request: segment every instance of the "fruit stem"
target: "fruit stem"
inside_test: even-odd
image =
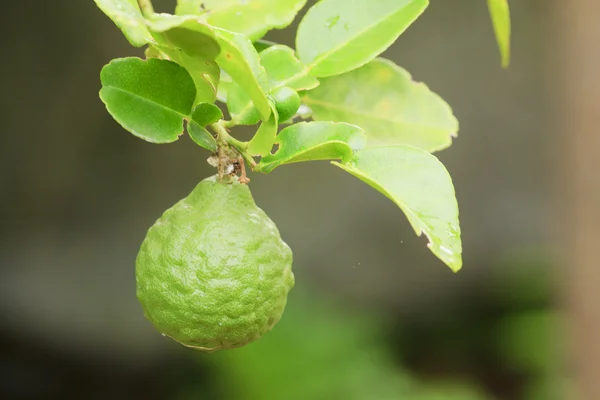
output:
[[[226,122],[222,120],[218,122],[210,125],[213,130],[217,135],[217,142],[219,147],[231,147],[235,149],[241,156],[245,162],[249,164],[251,168],[255,168],[256,163],[250,154],[247,153],[248,146],[248,142],[243,142],[236,139],[231,136],[228,132],[225,123]]]
[[[144,16],[145,17],[149,17],[153,15],[154,13],[154,9],[151,0],[137,0],[139,6],[141,11]]]

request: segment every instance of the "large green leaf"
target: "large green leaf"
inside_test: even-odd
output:
[[[354,152],[363,148],[367,141],[362,129],[357,126],[343,123],[323,122],[302,122],[283,129],[277,136],[275,143],[279,145],[278,149],[275,154],[265,156],[253,170],[268,173],[280,165],[313,160],[325,160],[338,159],[344,162],[350,161]]]
[[[510,41],[511,31],[510,12],[508,2],[507,0],[488,0],[488,6],[494,29],[496,38],[501,56],[501,61],[504,68],[508,67],[510,60]]]
[[[432,155],[420,149],[410,146],[373,147],[357,152],[349,163],[333,163],[376,189],[398,205],[406,215],[418,236],[423,233],[428,237],[430,250],[454,271],[458,271],[462,265],[462,249],[458,216],[459,211],[451,178],[443,165]]]
[[[451,145],[452,137],[457,135],[458,123],[447,103],[421,83],[414,82],[408,72],[388,60],[376,59],[365,66],[338,76],[321,79],[320,86],[304,95],[303,101],[312,109],[314,120],[328,120],[352,123],[362,127],[368,135],[368,147],[387,145],[408,144],[431,152],[443,149]]]
[[[305,4],[307,0],[193,0],[180,0],[176,12],[181,14],[195,13],[201,16],[211,25],[243,34],[253,40],[260,38],[268,31],[274,28],[281,29],[291,24],[297,14]]]
[[[187,124],[187,130],[189,135],[194,142],[200,146],[214,152],[217,150],[216,142],[213,136],[207,130],[205,127],[218,121],[223,117],[221,110],[215,105],[211,103],[201,103],[195,107]]]
[[[300,23],[296,40],[296,46],[300,60],[310,67],[312,75],[319,77],[336,75],[357,68],[373,59],[389,47],[412,23],[427,8],[428,0],[321,0],[310,9]]]
[[[277,134],[279,118],[274,103],[269,101],[271,108],[271,114],[269,119],[262,122],[258,130],[248,144],[248,151],[251,155],[260,156],[264,156],[270,153],[275,141]]]
[[[153,39],[145,24],[145,20],[140,10],[137,0],[94,0],[99,8],[118,26],[131,44],[136,47],[140,47],[148,43],[153,42]]]
[[[215,60],[221,50],[217,42],[212,28],[200,22],[193,16],[182,17],[165,14],[156,14],[146,22],[157,44],[150,46],[154,51],[186,68],[194,81],[197,95],[194,104],[211,103],[216,100],[216,94],[219,83],[219,68]]]
[[[220,67],[228,73],[232,78],[248,95],[258,110],[263,120],[268,120],[271,113],[271,107],[267,95],[270,90],[270,86],[266,72],[260,61],[258,53],[248,38],[240,34],[227,31],[219,28],[215,28],[217,40],[221,48],[221,52],[216,60]]]
[[[166,143],[175,141],[183,131],[183,119],[189,117],[196,94],[193,80],[185,69],[171,61],[155,59],[142,60],[138,58],[124,58],[114,60],[103,68],[101,72],[102,88],[100,92],[100,97],[115,120],[136,136],[153,143]]]
[[[267,73],[271,86],[272,90],[279,87],[288,86],[298,91],[313,89],[319,85],[319,80],[308,74],[308,68],[300,61],[296,58],[294,50],[284,45],[273,45],[260,53],[261,62]]]

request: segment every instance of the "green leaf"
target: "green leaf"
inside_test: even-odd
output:
[[[185,68],[193,79],[196,89],[196,97],[193,105],[204,103],[214,103],[216,99],[219,82],[219,75],[220,71],[216,62],[211,60],[190,56],[178,49],[155,45],[151,45],[148,49],[153,49],[153,53],[157,52],[161,54],[161,58],[173,61]]]
[[[508,2],[507,0],[488,0],[488,6],[494,29],[497,42],[501,56],[502,67],[504,68],[508,67],[510,60],[510,41],[511,31],[510,12]]]
[[[179,13],[194,11],[213,26],[240,33],[253,40],[259,39],[268,31],[274,28],[280,29],[290,25],[299,11],[304,7],[306,0],[208,0],[184,1],[180,0]]]
[[[221,47],[221,52],[216,61],[249,96],[260,113],[262,120],[268,120],[271,113],[271,107],[267,95],[270,90],[269,84],[266,72],[260,63],[260,59],[258,54],[249,39],[242,35],[221,29],[215,28],[218,43]]]
[[[274,105],[270,100],[269,102],[272,110],[270,117],[267,121],[263,121],[255,134],[248,144],[248,151],[251,155],[260,156],[269,155],[274,144],[278,128],[278,115]]]
[[[214,152],[217,150],[216,142],[213,136],[204,128],[208,125],[215,123],[220,120],[223,116],[220,108],[213,104],[209,103],[201,103],[196,106],[193,111],[190,120],[187,125],[187,130],[189,135],[194,142],[200,146]]]
[[[190,114],[196,93],[193,81],[187,71],[177,64],[170,61],[155,59],[142,60],[138,58],[125,58],[113,60],[101,70],[102,88],[100,92],[100,97],[115,120],[134,135],[152,143],[167,143],[175,141],[183,131],[183,119],[187,118]]]
[[[451,145],[453,137],[457,135],[458,123],[447,103],[421,83],[414,82],[409,73],[392,62],[384,59],[375,59],[361,68],[333,77],[323,78],[319,87],[306,93],[302,101],[311,108],[314,120],[328,120],[352,123],[362,127],[367,134],[369,147],[404,144],[411,145],[431,152],[443,149]]]
[[[307,90],[315,87],[320,83],[317,79],[307,74],[307,68],[296,58],[292,49],[283,45],[272,45],[267,49],[260,53],[260,62],[265,69],[270,83],[271,91],[284,86],[288,86],[296,90]],[[241,125],[254,125],[260,120],[260,116],[249,97],[240,86],[235,83],[229,86],[228,105],[228,109],[235,123]]]
[[[428,0],[321,0],[309,9],[299,26],[296,41],[296,46],[300,60],[310,67],[312,75],[322,77],[340,74],[362,66],[376,57],[390,46],[416,19],[424,11],[428,4]]]
[[[144,51],[144,55],[147,59],[150,58],[168,59],[168,56],[167,56],[163,53],[154,45],[149,45]]]
[[[420,149],[409,146],[392,146],[366,149],[358,152],[350,162],[342,164],[337,162],[332,163],[373,187],[398,205],[406,215],[418,236],[423,233],[428,237],[430,250],[454,271],[458,271],[462,265],[462,249],[458,216],[459,211],[451,178],[443,165],[432,155]]]
[[[155,14],[147,23],[157,43],[151,48],[187,69],[195,83],[197,96],[193,104],[210,103],[216,101],[216,94],[219,83],[219,68],[215,60],[220,51],[220,47],[216,40],[212,28],[202,23],[198,22],[196,17],[181,17],[164,14]]]
[[[206,60],[190,57],[185,54],[180,54],[179,57],[175,57],[173,53],[171,53],[173,62],[174,60],[187,69],[195,83],[197,94],[194,104],[195,105],[203,103],[213,103],[216,101],[216,97],[219,84],[220,84],[219,77],[220,70],[218,64],[212,60]]]
[[[260,53],[261,62],[267,73],[271,86],[271,90],[284,86],[288,86],[298,91],[313,89],[319,85],[319,80],[308,74],[308,70],[304,64],[296,58],[294,50],[284,45],[274,45]]]
[[[191,115],[192,122],[193,121],[201,126],[207,126],[217,122],[224,117],[220,108],[214,104],[210,103],[201,103],[195,107]]]
[[[136,47],[140,47],[148,43],[153,42],[153,39],[145,24],[145,20],[140,10],[137,0],[94,0],[96,4],[121,30],[131,44]]]
[[[217,92],[217,100],[223,103],[227,103],[228,101],[227,99],[230,86],[233,82],[231,76],[221,69],[220,74],[220,79],[219,86]]]
[[[214,60],[220,52],[220,48],[213,28],[199,21],[197,17],[191,16],[177,16],[166,14],[155,14],[146,22],[156,41],[159,45],[182,50],[182,51],[191,56],[205,59]]]
[[[232,120],[235,125],[252,125],[256,124],[261,120],[261,116],[257,109],[248,95],[240,85],[233,81],[228,87],[227,94],[227,107]]]
[[[206,128],[194,123],[193,121],[189,121],[187,125],[187,130],[188,134],[193,141],[200,146],[212,152],[217,152],[217,147],[216,142],[214,138]]]
[[[276,45],[277,43],[270,41],[262,39],[260,39],[255,41],[254,40],[253,44],[255,48],[259,53],[263,51],[272,46]]]
[[[200,15],[206,11],[203,6],[204,0],[177,0],[177,5],[175,11],[175,15]]]
[[[349,161],[352,157],[352,153],[365,147],[366,139],[362,129],[357,126],[343,123],[323,122],[302,122],[283,129],[277,136],[275,143],[279,145],[278,152],[265,156],[254,169],[255,171],[268,173],[280,165],[306,161],[339,159],[343,162]]]

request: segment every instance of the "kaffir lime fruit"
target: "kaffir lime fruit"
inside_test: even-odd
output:
[[[301,103],[300,98],[297,92],[293,89],[289,87],[285,86],[279,88],[275,90],[271,93],[271,97],[275,104],[279,117],[279,121],[282,122],[286,121],[290,119],[295,115],[299,108]]]
[[[187,346],[207,351],[239,347],[256,340],[272,329],[283,313],[288,293],[294,284],[294,276],[291,270],[292,252],[282,239],[273,221],[255,204],[248,186],[235,181],[228,183],[218,182],[216,176],[201,181],[188,196],[166,211],[148,232],[136,259],[137,295],[146,316],[160,332]]]

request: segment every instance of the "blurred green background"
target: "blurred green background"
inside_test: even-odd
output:
[[[453,176],[459,202],[465,251],[463,271],[454,275],[427,250],[425,238],[417,238],[397,206],[359,181],[326,163],[290,165],[267,176],[252,175],[251,187],[258,205],[269,214],[294,252],[296,283],[282,321],[266,337],[246,348],[207,355],[192,351],[160,336],[145,319],[135,297],[134,258],[148,227],[168,208],[214,171],[204,162],[209,155],[185,137],[173,144],[158,146],[134,138],[113,121],[98,98],[100,68],[113,58],[139,54],[90,0],[68,0],[57,2],[3,1],[0,16],[3,47],[0,164],[0,399],[258,399],[559,400],[576,398],[562,364],[564,345],[561,311],[556,307],[557,257],[552,246],[554,205],[552,166],[558,132],[552,118],[556,88],[551,83],[550,55],[551,3],[540,0],[511,2],[513,21],[513,61],[509,70],[502,70],[484,0],[433,1],[426,13],[385,53],[450,103],[461,124],[459,137],[451,148],[438,155]],[[294,28],[269,33],[266,38],[293,45]],[[170,11],[175,1],[155,1],[158,11]]]

